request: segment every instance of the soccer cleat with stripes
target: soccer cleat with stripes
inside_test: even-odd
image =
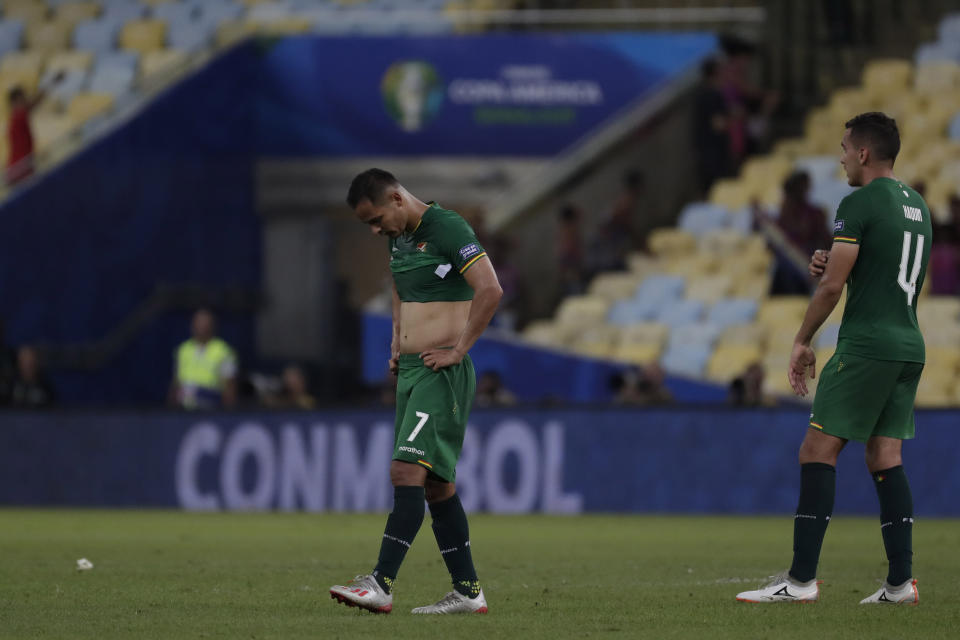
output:
[[[742,602],[757,603],[790,602],[809,603],[819,601],[819,581],[814,580],[804,583],[797,582],[789,576],[787,571],[772,578],[768,584],[757,590],[741,592],[737,595],[736,600]]]
[[[910,579],[905,582],[899,587],[892,587],[885,581],[879,590],[865,599],[861,600],[860,604],[896,604],[917,605],[919,602],[919,598],[916,579]]]
[[[435,604],[416,608],[412,610],[412,614],[432,614],[487,613],[488,609],[482,589],[476,598],[470,598],[455,591],[448,593],[439,601]]]
[[[358,607],[376,613],[389,614],[392,609],[392,595],[385,592],[380,586],[372,575],[365,575],[356,577],[345,585],[335,585],[330,588],[330,597],[350,607]]]

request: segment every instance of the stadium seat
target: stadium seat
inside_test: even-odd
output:
[[[938,26],[938,40],[941,42],[955,42],[960,40],[960,13],[953,13],[942,18]]]
[[[696,236],[686,231],[673,228],[658,228],[650,232],[648,239],[648,247],[653,254],[660,257],[669,256],[682,256],[693,252],[697,246]]]
[[[562,302],[556,314],[556,325],[569,328],[574,331],[578,331],[602,324],[609,309],[609,302],[601,297],[583,295],[585,296],[570,296]]]
[[[745,344],[765,347],[766,343],[766,330],[762,325],[756,324],[739,324],[726,326],[718,340],[718,344]],[[712,319],[708,317],[708,322],[712,322]]]
[[[646,322],[653,319],[660,307],[660,303],[647,299],[635,299],[622,300],[614,302],[611,306],[607,318],[607,322],[616,326],[626,326]]]
[[[3,16],[5,20],[20,20],[26,24],[42,22],[49,16],[49,9],[45,3],[41,0],[32,1],[22,0],[18,1],[8,0],[3,3]]]
[[[146,9],[144,5],[137,3],[109,3],[105,5],[99,20],[112,24],[118,32],[120,27],[128,22],[143,19],[146,14]]]
[[[250,7],[247,14],[247,20],[255,22],[265,22],[285,19],[291,16],[291,8],[286,4],[282,2],[263,2]]]
[[[269,20],[270,21],[254,21],[258,33],[269,36],[281,36],[301,34],[311,32],[312,24],[309,20],[296,16],[286,18]]]
[[[549,320],[539,320],[530,323],[523,331],[523,338],[530,343],[547,347],[553,347],[557,345],[556,329],[554,323]]]
[[[72,24],[76,24],[80,22],[96,18],[101,14],[101,7],[99,3],[95,2],[68,2],[58,6],[55,11],[56,19],[62,21]]]
[[[680,347],[670,347],[661,358],[660,362],[666,372],[675,375],[696,378],[702,377],[710,356],[710,350],[699,345],[688,345]]]
[[[641,323],[623,327],[620,332],[619,337],[621,346],[636,344],[653,344],[662,345],[666,340],[670,330],[666,325],[658,323]]]
[[[913,72],[913,66],[908,60],[892,59],[880,59],[870,61],[865,65],[862,77],[862,84],[866,92],[873,97],[879,97],[892,92],[906,91],[911,83]]]
[[[727,297],[732,289],[734,282],[732,276],[722,272],[689,280],[686,290],[687,299],[699,301],[708,305],[712,305]]]
[[[775,327],[786,322],[791,326],[801,320],[809,303],[809,298],[805,296],[779,296],[766,300],[761,304],[758,315],[758,322],[771,327]]]
[[[574,339],[572,346],[573,351],[585,355],[601,358],[610,358],[619,337],[619,328],[606,325],[598,325],[585,330]]]
[[[154,51],[144,54],[141,59],[140,70],[141,77],[145,79],[171,72],[184,65],[188,57],[185,52],[173,49],[163,49],[165,50]]]
[[[660,274],[654,274],[645,278],[637,289],[634,296],[638,300],[650,299],[659,304],[665,303],[666,301],[678,298],[682,295],[686,287],[686,279],[680,276]]]
[[[924,300],[923,304],[919,305],[917,311],[918,320],[921,324],[921,328],[925,329],[927,325],[933,325],[954,324],[960,321],[960,298],[953,296],[931,296]]]
[[[813,343],[816,349],[827,348],[836,348],[840,326],[839,323],[829,323],[824,325],[816,336]]]
[[[212,43],[215,27],[203,21],[185,23],[171,22],[167,37],[168,45],[172,48],[188,52],[199,51]]]
[[[215,32],[215,41],[218,46],[223,47],[231,45],[253,35],[257,32],[257,24],[239,20],[228,20],[220,23]]]
[[[31,128],[33,132],[35,145],[38,152],[45,152],[55,145],[62,143],[67,135],[74,127],[68,116],[46,113],[41,113],[31,116]]]
[[[74,47],[78,49],[92,51],[97,53],[102,52],[112,51],[116,43],[116,38],[119,26],[115,23],[103,20],[93,20],[79,23],[74,29],[73,36]]]
[[[152,18],[166,22],[172,29],[174,25],[189,24],[196,21],[200,21],[202,13],[201,4],[195,3],[173,2],[154,5],[149,12]]]
[[[756,345],[734,344],[720,344],[714,351],[710,357],[707,367],[707,374],[708,378],[719,381],[726,382],[741,374],[750,365],[761,360],[761,351]]]
[[[935,370],[924,371],[919,381],[916,398],[916,406],[928,408],[939,408],[952,406],[954,402],[954,396],[953,389],[955,382],[953,375]]]
[[[721,333],[720,327],[706,322],[702,322],[671,328],[667,343],[670,349],[678,348],[682,348],[686,346],[693,345],[704,348],[709,352],[717,340]]]
[[[734,325],[740,325],[752,322],[756,316],[758,308],[757,302],[753,299],[733,298],[728,298],[718,301],[713,305],[707,315],[707,322],[723,328],[730,327]]]
[[[46,72],[69,71],[81,71],[85,72],[91,69],[93,62],[93,55],[90,51],[72,50],[67,51],[60,51],[51,55],[47,61]]]
[[[914,87],[916,92],[934,97],[939,93],[945,91],[952,91],[960,88],[960,63],[954,62],[941,61],[924,64],[916,68]]]
[[[233,2],[225,1],[209,0],[197,5],[200,10],[200,16],[203,21],[210,25],[215,26],[223,22],[230,21],[239,21],[245,13],[245,8],[241,5]]]
[[[661,263],[664,270],[668,275],[683,277],[687,279],[702,277],[714,273],[718,260],[716,256],[706,253],[696,253],[692,255],[675,255],[667,257]]]
[[[640,283],[640,279],[637,275],[627,272],[615,272],[613,273],[602,273],[593,278],[589,286],[588,291],[590,295],[602,297],[612,302],[616,300],[628,298],[632,296]]]
[[[99,115],[106,113],[112,108],[114,102],[114,98],[111,94],[89,93],[79,93],[73,97],[69,104],[67,111],[67,115],[74,125],[80,125]]]
[[[53,52],[68,49],[70,45],[70,38],[73,27],[72,23],[61,21],[53,21],[30,24],[27,28],[25,34],[25,43],[30,50]]]
[[[626,344],[621,344],[614,347],[611,355],[615,359],[633,364],[646,364],[657,361],[660,357],[662,353],[663,347],[662,343],[651,343],[633,342]]]
[[[950,122],[948,129],[948,134],[950,139],[953,140],[960,141],[960,110],[955,116],[954,116]]]
[[[0,73],[7,74],[26,74],[39,76],[44,64],[45,59],[43,53],[36,51],[23,51],[9,54],[0,59]]]
[[[24,28],[23,22],[18,20],[4,20],[0,22],[0,56],[19,49],[21,45]]]
[[[737,255],[741,254],[747,245],[748,240],[746,235],[737,230],[731,229],[717,229],[705,232],[699,238],[699,247],[700,251],[714,255],[721,258],[729,256],[735,259]]]
[[[714,204],[724,207],[728,210],[737,210],[750,204],[750,191],[742,181],[735,179],[721,179],[714,183],[710,190],[709,197],[709,201]]]
[[[138,52],[144,54],[163,49],[166,37],[166,23],[159,20],[147,19],[128,22],[122,27],[119,38],[119,44],[122,49]]]
[[[48,102],[56,103],[57,107],[69,103],[73,96],[85,88],[89,77],[89,72],[83,69],[67,67],[60,67],[48,63],[47,68],[40,81],[46,86],[50,86]],[[63,75],[59,82],[55,84],[51,83],[56,73],[62,73]]]
[[[130,51],[99,55],[90,80],[89,91],[96,93],[106,93],[118,95],[131,89],[133,85],[136,75],[137,64],[139,57]]]

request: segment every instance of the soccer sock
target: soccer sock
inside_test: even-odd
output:
[[[449,499],[429,505],[433,521],[432,526],[438,546],[452,579],[456,591],[471,598],[479,595],[480,587],[472,559],[467,518],[458,495],[454,494]]]
[[[399,486],[394,488],[394,502],[393,509],[388,517],[384,532],[377,564],[372,575],[387,593],[391,592],[393,584],[406,553],[410,547],[424,519],[425,489],[421,486]]]
[[[889,565],[887,583],[892,586],[899,586],[912,577],[912,539],[913,509],[912,496],[903,465],[892,467],[872,474],[880,504],[881,520],[881,530]]]
[[[833,510],[835,495],[836,472],[834,466],[822,463],[801,464],[801,487],[794,527],[794,557],[789,573],[796,581],[807,582],[814,579],[824,536]]]

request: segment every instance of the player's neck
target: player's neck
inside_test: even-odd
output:
[[[431,206],[411,196],[410,197],[411,201],[409,207],[406,225],[404,227],[404,233],[411,233],[415,231],[420,224],[423,216],[426,211]]]
[[[885,167],[871,168],[865,168],[863,175],[864,179],[863,182],[863,186],[866,186],[874,180],[881,178],[887,178],[895,180],[895,178],[892,167],[886,166]]]

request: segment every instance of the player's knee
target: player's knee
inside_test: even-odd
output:
[[[424,482],[426,477],[426,470],[418,465],[395,460],[391,462],[390,471],[390,476],[391,482],[394,487],[403,486],[424,486]]]
[[[428,479],[425,485],[425,493],[426,501],[431,504],[444,501],[454,495],[456,488],[454,483],[433,481]]]

